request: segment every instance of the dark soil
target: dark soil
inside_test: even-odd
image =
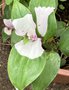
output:
[[[10,46],[8,44],[7,46],[3,44],[1,40],[2,40],[1,35],[0,36],[0,90],[14,90],[13,87],[10,82],[8,77],[7,68],[7,61],[10,49]]]
[[[65,22],[69,22],[69,0],[68,0],[64,2],[60,2],[62,1],[58,0],[59,2],[58,9],[56,15],[58,20],[61,20]],[[60,4],[64,6],[66,8],[63,10],[62,11],[59,7]]]

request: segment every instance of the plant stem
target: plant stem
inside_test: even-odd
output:
[[[2,15],[4,15],[4,11],[5,5],[5,0],[2,0]]]

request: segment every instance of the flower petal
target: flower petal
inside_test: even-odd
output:
[[[14,88],[17,90],[18,90],[18,88]]]
[[[4,19],[3,21],[6,27],[11,28],[9,29],[13,29],[13,27],[12,20],[10,19]]]
[[[12,29],[8,29],[6,26],[3,30],[4,30],[4,33],[8,34],[6,35],[11,35],[12,31]]]
[[[48,25],[48,18],[50,14],[54,11],[54,7],[46,7],[48,8],[44,7],[39,7],[35,8],[35,10],[37,21],[38,30],[42,37],[43,36],[46,34]]]
[[[28,43],[24,44],[23,40],[15,44],[15,47],[17,51],[20,55],[25,56],[31,59],[34,59],[39,57],[43,54],[44,50],[42,47],[41,43],[41,39],[39,37],[37,40],[33,42],[30,40]]]
[[[15,33],[20,36],[24,36],[26,34],[31,35],[35,33],[35,30],[36,26],[33,20],[32,15],[33,14],[28,14],[26,15],[22,18],[17,19],[13,20],[13,25],[15,29]]]

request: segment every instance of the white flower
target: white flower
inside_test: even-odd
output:
[[[23,56],[25,56],[31,59],[34,59],[40,57],[43,53],[44,51],[42,47],[41,39],[39,37],[37,40],[32,42],[31,39],[28,43],[24,44],[23,40],[15,44],[15,47],[19,54]]]
[[[12,20],[10,19],[4,19],[3,21],[6,27],[11,28],[9,29],[13,29],[13,27]]]
[[[18,90],[18,88],[14,88],[17,90]]]
[[[17,51],[20,55],[25,56],[31,59],[34,59],[39,57],[43,54],[44,50],[42,47],[41,39],[39,38],[37,38],[36,31],[36,25],[33,20],[32,15],[33,14],[28,14],[26,15],[22,18],[16,19],[12,21],[14,22],[12,22],[15,29],[15,33],[20,36],[22,36],[27,35],[29,39],[30,39],[28,43],[25,44],[23,41],[23,40],[15,44],[15,47]],[[52,7],[46,7],[48,8],[44,7],[38,7],[34,9],[36,10],[35,11],[37,20],[37,27],[39,32],[41,36],[44,36],[46,34],[48,25],[48,18],[50,14],[54,11],[54,8]]]
[[[33,20],[32,15],[33,14],[28,14],[26,15],[22,18],[13,20],[13,25],[15,29],[15,33],[20,36],[24,36],[26,34],[29,36],[33,35],[34,34],[35,34],[36,25]]]
[[[33,20],[32,15],[33,14],[28,14],[26,15],[22,18],[17,19],[13,20],[13,25],[15,29],[15,33],[20,36],[24,36],[26,33],[30,38],[31,35],[35,35],[36,33],[36,25]],[[54,11],[54,8],[52,7],[46,7],[48,8],[44,7],[36,7],[35,10],[37,21],[37,26],[38,30],[42,37],[43,36],[46,34],[48,25],[48,18],[50,14]]]
[[[5,31],[3,32],[10,36],[12,32],[12,29],[8,29],[6,26],[3,30]]]
[[[13,27],[12,20],[10,19],[4,19],[3,21],[6,27],[5,26],[4,31],[7,35],[11,35],[11,34]]]
[[[37,7],[39,8],[35,8],[35,10],[37,21],[37,26],[38,30],[41,35],[41,36],[45,36],[45,35],[47,31],[48,25],[48,18],[50,14],[54,11],[54,8],[52,7],[46,7],[48,8],[44,7]]]

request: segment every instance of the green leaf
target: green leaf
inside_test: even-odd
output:
[[[29,0],[24,0],[28,3],[31,1]]]
[[[30,7],[31,12],[35,12],[33,11],[34,7],[42,6],[45,7],[43,6],[47,7],[49,6],[52,7],[56,7],[56,1],[54,0],[42,0],[44,1],[40,0],[30,0],[29,9]]]
[[[9,77],[11,81],[14,86],[15,87],[16,87],[20,90],[22,90],[30,84],[40,75],[44,68],[46,63],[46,60],[47,56],[45,52],[41,57],[40,57],[33,60],[30,60],[29,58],[22,56],[19,55],[15,48],[16,47],[13,47],[10,53],[9,59],[8,62],[8,71]]]
[[[6,0],[6,4],[8,5],[15,1],[20,1],[18,0]]]
[[[46,90],[44,89],[48,87],[48,86],[53,80],[57,74],[58,71],[60,67],[60,58],[58,54],[54,52],[50,52],[48,55],[48,58],[46,62],[46,65],[40,76],[34,81],[32,85],[33,89],[34,90]]]
[[[23,0],[20,0],[21,3],[27,7],[28,7],[28,5],[27,1]]]
[[[66,30],[69,30],[69,24],[66,28]]]
[[[48,23],[48,27],[46,35],[44,37],[44,42],[49,39],[53,37],[54,36],[55,36],[57,28],[56,18],[55,17],[55,13],[54,13],[50,15]]]
[[[10,5],[6,5],[4,12],[4,18],[9,19],[11,18],[11,12],[12,6]]]
[[[11,37],[11,46],[12,46],[18,42],[24,38],[15,34],[15,31],[13,31]]]
[[[30,13],[29,9],[19,2],[17,1],[16,0],[13,4],[11,16],[12,19],[22,18],[21,17],[25,16],[25,15]]]
[[[39,6],[43,6],[44,7],[45,6],[46,7],[50,6],[48,7],[55,7],[56,9],[56,4],[57,4],[55,0],[30,0],[29,8],[33,15],[35,21],[35,13],[34,8]],[[55,13],[52,13],[49,17],[48,25],[48,29],[46,34],[43,40],[45,41],[55,35],[57,26],[55,17]]]
[[[69,56],[69,30],[66,30],[62,35],[60,38],[59,47],[62,52],[66,55]]]
[[[57,26],[56,36],[59,37],[65,32],[66,28],[66,23],[62,21],[57,21],[57,24],[58,28]]]
[[[65,66],[66,62],[66,60],[65,59],[61,59],[60,67],[61,67]]]
[[[55,0],[56,5],[55,3],[57,9],[58,5],[58,0]]]
[[[13,0],[6,0],[6,4],[8,5],[12,3]]]
[[[5,34],[3,30],[2,35],[3,44],[5,42],[6,42],[9,37],[6,33]]]

